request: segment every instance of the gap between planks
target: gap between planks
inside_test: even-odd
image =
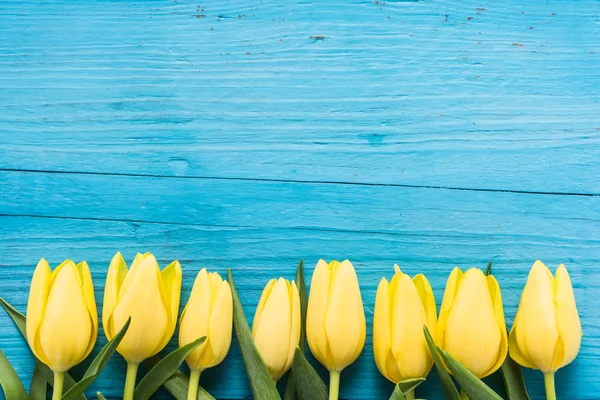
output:
[[[210,180],[264,182],[307,184],[342,185],[364,186],[379,187],[393,187],[422,189],[445,190],[463,191],[522,194],[535,195],[571,196],[592,197],[600,197],[600,193],[585,193],[569,192],[547,191],[535,191],[504,189],[494,189],[476,188],[456,187],[433,185],[414,185],[408,184],[386,183],[352,182],[344,181],[304,180],[266,178],[223,177],[195,175],[181,176],[172,175],[150,174],[80,171],[43,170],[35,169],[0,168],[0,172],[36,173],[47,174],[97,175],[103,176],[153,178],[188,179],[201,179]],[[148,221],[138,221],[140,222],[153,223]]]

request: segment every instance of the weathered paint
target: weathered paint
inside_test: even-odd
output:
[[[113,253],[120,249],[129,262],[137,251],[153,251],[163,264],[177,258],[184,269],[183,301],[187,300],[193,278],[201,267],[233,271],[249,318],[265,283],[274,276],[293,278],[296,262],[304,256],[309,276],[318,258],[351,258],[360,277],[370,334],[376,285],[382,276],[390,276],[396,262],[408,273],[426,272],[440,303],[447,274],[454,265],[483,267],[490,258],[503,291],[507,321],[511,325],[529,266],[539,257],[552,267],[565,261],[573,279],[585,335],[579,359],[556,375],[559,398],[598,399],[600,282],[600,104],[600,3],[593,1],[527,4],[511,1],[496,5],[451,1],[395,2],[226,2],[49,2],[3,2],[0,17],[0,294],[23,311],[26,307],[28,284],[37,259],[45,256],[54,265],[66,258],[89,261],[100,307],[106,270]],[[341,396],[348,399],[386,399],[392,387],[376,371],[369,337],[361,359],[343,374]],[[202,382],[217,398],[245,399],[251,397],[236,342],[224,365],[204,374]],[[31,354],[4,312],[0,311],[0,346],[24,380],[32,373]],[[93,388],[114,399],[120,395],[125,365],[116,356]],[[436,375],[419,388],[419,397],[442,398]],[[541,375],[527,372],[527,382],[533,399],[543,399]]]

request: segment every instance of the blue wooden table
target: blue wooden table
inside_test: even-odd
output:
[[[0,295],[24,312],[33,268],[41,256],[55,265],[67,258],[90,263],[99,307],[108,263],[118,249],[130,262],[138,251],[152,251],[163,265],[178,258],[184,271],[182,302],[187,301],[193,278],[201,267],[234,272],[247,314],[252,316],[264,283],[276,276],[293,277],[298,259],[305,258],[309,277],[318,259],[351,259],[358,271],[369,326],[367,344],[358,362],[343,373],[341,396],[348,399],[383,399],[393,387],[379,375],[373,360],[371,330],[376,285],[382,276],[390,277],[396,262],[409,274],[423,272],[430,278],[439,305],[451,267],[484,267],[489,259],[503,291],[507,322],[510,327],[529,268],[538,257],[554,268],[563,261],[571,272],[585,336],[578,359],[556,375],[558,396],[563,399],[600,399],[600,326],[600,2],[588,0],[573,2],[473,2],[451,1],[383,2],[367,0],[337,1],[133,1],[65,2],[50,0],[0,3]],[[251,397],[236,340],[225,363],[202,376],[204,386],[218,398],[239,399]],[[27,384],[33,367],[30,353],[6,313],[0,310],[0,346]],[[115,399],[120,393],[126,364],[116,356],[92,389]],[[441,399],[438,377],[433,372],[418,394],[431,399]],[[540,373],[526,372],[532,399],[544,398]],[[106,342],[101,331],[97,348]]]

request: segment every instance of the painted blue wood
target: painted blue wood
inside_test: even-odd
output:
[[[585,335],[579,359],[557,374],[557,391],[562,399],[598,399],[599,338],[600,242],[600,136],[599,105],[600,3],[593,1],[528,4],[511,1],[495,5],[449,1],[411,2],[242,2],[61,2],[2,2],[0,22],[0,295],[24,311],[30,277],[38,258],[47,257],[54,265],[66,258],[89,261],[100,307],[107,264],[118,249],[131,261],[136,251],[153,251],[163,264],[179,258],[185,271],[182,299],[186,301],[194,275],[202,267],[234,271],[246,312],[251,317],[266,280],[280,275],[292,278],[298,258],[305,257],[309,275],[319,258],[351,258],[360,278],[370,334],[376,285],[382,276],[390,276],[395,261],[408,273],[426,272],[440,303],[447,274],[453,266],[483,266],[490,258],[503,291],[507,321],[511,325],[528,269],[537,257],[554,266],[565,261],[572,275]],[[392,389],[374,367],[370,335],[360,360],[343,374],[343,399],[384,399]],[[203,375],[203,383],[217,398],[238,399],[251,397],[236,342],[225,364]],[[29,352],[4,312],[0,312],[0,345],[22,378],[28,379],[33,369]],[[89,394],[101,389],[109,398],[118,398],[123,381],[124,363],[116,357]],[[419,397],[441,399],[437,377],[434,373],[420,389]],[[534,400],[544,398],[540,374],[527,372],[527,382]],[[98,347],[106,343],[101,332]]]

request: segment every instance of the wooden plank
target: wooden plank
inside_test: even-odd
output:
[[[439,304],[447,275],[455,263],[463,267],[482,266],[491,258],[503,291],[507,320],[512,321],[528,269],[537,257],[554,266],[564,261],[571,271],[586,336],[580,356],[572,367],[566,369],[558,389],[564,396],[577,392],[583,396],[593,396],[596,370],[599,366],[595,342],[600,336],[600,326],[594,312],[600,305],[598,296],[589,296],[600,287],[600,271],[595,267],[600,261],[598,197],[543,195],[386,187],[211,180],[205,179],[149,178],[70,174],[6,173],[0,174],[0,204],[2,245],[0,252],[3,295],[22,309],[25,305],[28,279],[38,258],[44,256],[56,263],[64,258],[87,259],[91,266],[99,300],[108,262],[115,251],[121,249],[129,260],[136,251],[152,250],[163,263],[178,258],[184,266],[184,295],[186,299],[194,274],[204,265],[222,272],[229,266],[235,270],[248,316],[252,315],[263,285],[268,279],[282,275],[291,277],[297,259],[305,257],[309,275],[320,256],[328,259],[349,257],[358,268],[369,325],[371,321],[376,286],[380,278],[391,274],[393,262],[398,262],[409,273],[425,272],[431,280]],[[343,392],[345,397],[361,399],[383,398],[389,390],[374,368],[370,338],[360,362],[348,372]],[[235,349],[228,362],[208,385],[219,398],[242,398],[249,395],[238,354]],[[0,339],[24,376],[32,370],[23,347],[10,327],[0,331]],[[115,361],[115,369],[103,377],[96,387],[112,395],[118,395],[121,366]],[[428,382],[422,395],[436,399],[440,390],[435,378]],[[540,375],[529,374],[528,379],[538,399],[542,398]],[[226,383],[224,374],[225,368],[237,378]],[[9,216],[22,213],[39,217]],[[585,388],[575,382],[588,382]]]
[[[4,4],[0,24],[0,133],[0,168],[186,176],[201,176],[435,186],[478,189],[599,194],[600,144],[596,82],[600,81],[598,3],[592,0],[559,4],[507,2],[484,6],[454,1],[410,2],[284,3],[270,0],[254,4],[241,1],[199,4],[184,2],[123,2],[58,4],[21,2]]]
[[[371,326],[376,286],[382,275],[391,276],[393,262],[399,262],[407,273],[425,272],[431,281],[439,306],[447,274],[457,261],[463,266],[484,265],[488,258],[495,258],[494,270],[503,290],[506,314],[510,325],[515,313],[520,290],[525,280],[527,271],[535,255],[543,255],[550,266],[560,261],[567,261],[574,284],[585,332],[581,353],[573,365],[559,373],[558,395],[566,398],[575,393],[582,398],[594,398],[596,372],[600,365],[596,345],[600,332],[595,311],[600,306],[598,297],[589,295],[599,289],[598,244],[582,238],[564,239],[542,236],[534,238],[519,233],[475,238],[466,232],[446,237],[433,234],[408,235],[389,233],[323,231],[306,232],[296,229],[272,228],[216,228],[187,225],[155,224],[135,224],[116,221],[66,220],[56,218],[3,217],[0,221],[0,234],[3,239],[0,270],[3,296],[23,311],[26,305],[28,283],[37,259],[44,256],[54,265],[65,258],[86,259],[91,267],[98,303],[101,308],[102,289],[109,261],[116,250],[121,250],[129,261],[137,251],[152,250],[163,265],[177,257],[184,269],[183,299],[187,299],[194,276],[201,267],[208,267],[223,273],[229,268],[233,269],[247,313],[251,318],[260,295],[261,288],[268,279],[279,276],[293,277],[295,263],[301,255],[306,258],[308,278],[319,257],[351,257],[358,271],[369,326],[367,344],[359,361],[346,372],[342,392],[343,398],[360,399],[385,398],[391,390],[374,366],[372,351]],[[222,367],[207,373],[203,381],[217,398],[246,398],[250,395],[235,342],[230,355]],[[31,375],[32,367],[28,353],[5,313],[0,313],[0,344],[23,378]],[[94,388],[114,397],[118,396],[122,384],[124,363],[115,358]],[[420,391],[420,397],[441,398],[438,379],[433,374]],[[528,373],[528,380],[534,399],[543,399],[541,375]],[[98,347],[105,341],[101,333]]]

